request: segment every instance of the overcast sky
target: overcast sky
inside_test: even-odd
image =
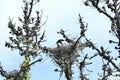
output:
[[[111,37],[108,32],[109,29],[110,31],[110,24],[109,19],[104,16],[105,15],[100,14],[95,10],[92,8],[85,7],[82,2],[82,0],[40,0],[40,4],[39,2],[36,6],[35,4],[34,11],[33,11],[35,14],[35,10],[43,11],[43,22],[48,16],[47,23],[44,25],[43,30],[45,29],[46,31],[46,36],[47,42],[45,42],[45,45],[52,47],[55,47],[55,41],[61,36],[56,33],[61,29],[62,29],[66,30],[69,35],[72,36],[77,37],[79,34],[79,29],[78,16],[79,12],[84,18],[83,20],[87,23],[88,23],[88,27],[87,36],[89,38],[98,46],[102,45],[108,47],[108,39],[112,38]],[[12,20],[15,22],[17,22],[18,17],[22,15],[22,8],[21,8],[23,5],[22,0],[1,0],[0,5],[0,11],[1,9],[0,18],[0,45],[0,60],[4,68],[8,71],[10,71],[16,68],[18,69],[21,62],[22,62],[22,58],[18,56],[18,51],[14,51],[14,52],[9,49],[4,47],[5,42],[8,41],[9,37],[9,30],[7,26],[7,24],[9,20],[9,15],[11,18],[15,18]],[[32,68],[32,76],[31,80],[54,80],[58,80],[59,78],[59,73],[55,72],[54,71],[55,68],[57,68],[57,66],[53,64],[49,58],[47,56],[43,63],[39,63]],[[94,64],[98,66],[95,67],[95,69],[98,69],[99,64],[96,64],[99,62],[95,61]],[[95,78],[96,75],[91,76],[91,80]],[[63,75],[61,80],[65,80]],[[1,75],[0,78],[1,80]]]

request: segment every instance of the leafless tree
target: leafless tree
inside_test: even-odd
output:
[[[17,28],[12,19],[10,19],[8,23],[8,27],[10,31],[11,36],[9,37],[10,41],[6,42],[5,46],[12,49],[18,49],[19,51],[20,56],[24,56],[24,60],[22,64],[20,66],[20,70],[13,69],[15,70],[8,72],[2,68],[4,67],[0,63],[0,74],[8,80],[30,80],[30,75],[31,66],[36,63],[41,61],[42,59],[41,54],[44,53],[50,57],[53,61],[55,63],[59,66],[61,70],[56,69],[54,70],[60,72],[60,78],[64,72],[66,80],[74,80],[73,75],[75,70],[71,67],[75,64],[78,68],[79,72],[79,79],[82,80],[90,80],[90,79],[86,74],[84,70],[85,70],[87,65],[92,65],[92,59],[96,58],[96,56],[99,56],[103,62],[101,70],[103,74],[97,74],[99,75],[98,80],[108,80],[111,76],[120,78],[120,67],[119,63],[120,57],[120,1],[118,0],[84,0],[84,4],[89,7],[93,7],[95,9],[100,13],[101,13],[107,17],[111,22],[111,29],[109,32],[114,34],[117,39],[117,41],[109,40],[110,45],[111,44],[115,44],[115,50],[119,52],[114,56],[112,56],[112,49],[111,51],[107,49],[103,46],[97,47],[95,45],[91,40],[87,38],[85,34],[87,30],[88,24],[83,21],[83,17],[79,14],[80,32],[79,37],[76,39],[71,38],[67,36],[64,30],[65,29],[62,29],[58,32],[56,32],[64,37],[56,42],[57,47],[53,48],[41,45],[40,43],[45,41],[44,39],[45,31],[40,34],[41,28],[46,22],[46,20],[43,24],[41,21],[42,16],[42,12],[36,11],[36,17],[32,17],[31,15],[32,11],[34,5],[40,1],[38,0],[23,0],[24,6],[23,8],[22,6],[23,12],[23,18],[19,18],[19,20],[22,24],[22,26],[18,26]],[[88,48],[96,52],[89,55],[87,54],[89,53],[81,53],[84,48]],[[39,55],[40,59],[31,62],[31,58],[36,59]],[[88,69],[87,70],[90,74],[92,71]]]
[[[19,16],[19,21],[21,22],[22,26],[17,26],[14,24],[12,19],[10,18],[8,23],[8,27],[10,30],[10,32],[8,32],[12,35],[9,38],[10,41],[5,43],[5,47],[11,48],[11,50],[15,49],[19,50],[19,54],[24,57],[24,61],[21,63],[20,68],[19,70],[14,69],[13,71],[9,72],[8,72],[5,70],[4,70],[2,65],[0,65],[0,73],[4,78],[5,76],[6,80],[29,80],[30,78],[30,70],[32,65],[36,63],[41,61],[42,59],[42,57],[40,55],[41,52],[39,48],[39,44],[44,41],[43,39],[45,31],[41,36],[40,33],[41,28],[45,23],[42,24],[41,20],[42,16],[42,10],[41,12],[37,11],[36,12],[36,17],[32,17],[31,15],[32,11],[34,5],[40,1],[38,0],[23,0],[24,6],[23,8],[22,6],[23,12],[23,18],[20,18]],[[31,58],[35,59],[38,55],[40,58],[38,60],[32,61]]]

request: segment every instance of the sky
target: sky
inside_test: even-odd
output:
[[[84,6],[82,0],[41,0],[39,1],[41,2],[34,6],[33,15],[37,9],[39,11],[43,10],[43,22],[46,18],[47,19],[47,23],[43,26],[43,30],[47,31],[46,32],[45,37],[47,40],[44,44],[50,47],[55,47],[56,45],[55,43],[61,36],[57,34],[57,31],[60,31],[60,29],[64,29],[68,34],[69,35],[74,37],[78,37],[79,33],[79,25],[78,21],[79,17],[78,14],[80,13],[83,18],[84,16],[83,21],[84,19],[85,23],[88,23],[88,30],[86,33],[87,37],[93,41],[98,47],[101,46],[105,46],[106,48],[109,46],[108,41],[108,39],[114,38],[108,32],[110,29],[110,23],[109,19],[102,14],[98,13],[95,9]],[[23,5],[22,0],[1,0],[0,5],[0,11],[1,9],[0,18],[0,37],[1,35],[0,42],[0,60],[5,70],[10,71],[17,68],[18,70],[19,68],[19,66],[22,61],[23,57],[20,57],[18,51],[12,51],[4,46],[5,42],[9,40],[9,30],[7,26],[9,19],[9,17],[14,19],[13,20],[17,25],[18,19],[18,17],[22,15],[22,8],[21,8]],[[31,70],[32,74],[31,80],[54,80],[58,80],[59,78],[59,73],[55,72],[54,71],[55,68],[58,68],[51,60],[49,57],[45,57],[44,61],[33,66]],[[100,65],[99,63],[98,65],[99,59],[93,61],[95,66],[91,66],[90,68],[92,68],[98,70]],[[88,76],[92,78],[90,79],[92,80],[98,75],[93,73],[93,76]],[[61,80],[65,80],[64,75],[63,75],[61,79]],[[4,79],[1,76],[0,75],[0,80]],[[84,52],[90,52],[88,51],[90,50],[86,51]],[[77,80],[77,79],[78,78],[74,79]]]

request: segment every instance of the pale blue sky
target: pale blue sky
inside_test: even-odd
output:
[[[47,15],[48,17],[47,22],[45,26],[43,26],[43,31],[45,28],[46,32],[46,36],[47,42],[46,41],[44,45],[46,45],[51,47],[55,47],[55,41],[61,36],[56,33],[62,28],[64,28],[70,36],[75,36],[76,38],[79,34],[78,14],[80,13],[84,18],[83,20],[87,23],[88,23],[88,30],[86,34],[87,34],[88,38],[89,38],[98,46],[102,45],[106,47],[106,48],[110,46],[106,43],[108,43],[108,39],[113,38],[110,34],[109,36],[108,30],[110,30],[110,21],[104,15],[100,14],[95,10],[92,8],[85,7],[82,2],[82,0],[40,0],[40,3],[36,4],[38,5],[35,5],[33,13],[35,13],[36,10],[42,10],[43,12],[43,18],[45,21]],[[18,69],[21,62],[22,62],[22,58],[18,56],[18,51],[11,52],[11,50],[7,48],[4,47],[5,41],[8,41],[9,33],[9,29],[7,28],[7,24],[9,20],[9,16],[12,18],[17,22],[18,17],[22,15],[22,8],[21,10],[22,4],[23,6],[22,0],[1,0],[0,5],[0,11],[1,9],[0,18],[0,37],[1,35],[0,42],[0,60],[2,64],[7,71],[11,71],[11,70],[16,68]],[[55,68],[58,68],[51,62],[50,58],[47,57],[44,62],[40,63],[39,63],[32,68],[32,75],[31,80],[58,80],[59,78],[59,73],[55,72],[54,71]],[[89,67],[98,70],[100,65],[98,64],[99,60],[98,58],[94,63],[95,66]],[[93,77],[92,75],[91,80],[93,80],[97,74],[98,73],[94,74],[93,72]],[[61,80],[65,80],[63,75]],[[88,51],[84,51],[86,52],[90,52],[89,49]],[[74,79],[77,80],[77,77]],[[1,80],[1,75],[0,78]]]

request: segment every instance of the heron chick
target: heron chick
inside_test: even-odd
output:
[[[75,45],[74,44],[76,43],[71,43],[67,45],[63,45],[55,48],[47,48],[49,54],[52,58],[58,65],[65,64],[73,64],[79,55],[79,52],[83,50],[84,48],[88,46],[87,44],[89,43],[87,42],[83,43],[79,43]]]

